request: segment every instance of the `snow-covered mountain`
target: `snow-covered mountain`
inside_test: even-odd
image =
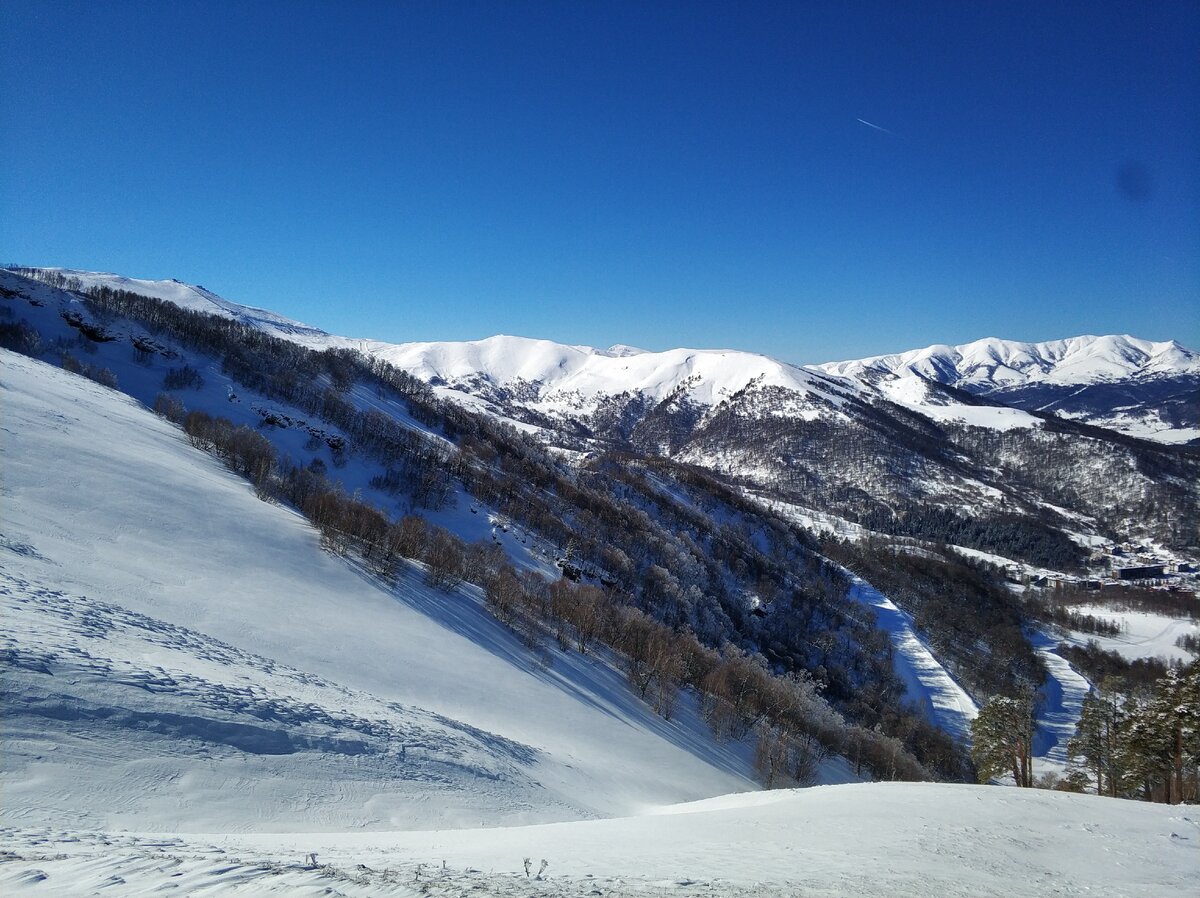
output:
[[[870,370],[898,373],[914,373],[930,379],[979,392],[985,392],[1033,383],[1051,383],[1075,386],[1128,379],[1173,376],[1187,373],[1200,374],[1200,356],[1174,341],[1156,342],[1121,336],[1083,336],[1062,340],[1034,343],[987,338],[958,346],[936,345],[902,353],[820,365],[821,370],[845,376],[859,376]]]
[[[273,312],[236,303],[223,298],[202,286],[189,284],[173,279],[144,279],[127,277],[120,274],[64,268],[40,268],[36,269],[17,269],[61,288],[79,291],[97,288],[128,292],[168,301],[182,308],[205,314],[228,318],[272,333],[297,339],[307,338],[319,342],[331,336],[323,331]]]
[[[728,350],[673,350],[652,353],[621,345],[607,350],[508,336],[466,342],[394,343],[331,335],[261,310],[249,309],[172,281],[144,282],[73,270],[30,272],[69,287],[135,289],[238,320],[313,349],[352,349],[387,362],[426,382],[440,397],[537,433],[549,445],[580,453],[622,446],[702,467],[796,506],[877,526],[920,505],[963,515],[1020,514],[1090,538],[1138,533],[1171,543],[1190,531],[1194,511],[1172,493],[1171,481],[1149,473],[1164,463],[1131,458],[1150,451],[1071,424],[1070,417],[1119,426],[1166,443],[1189,441],[1199,408],[1190,382],[1200,382],[1195,354],[1173,343],[1156,344],[1129,338],[1082,338],[1043,344],[1019,344],[990,340],[957,349],[945,346],[892,357],[814,367],[796,367],[758,354]],[[992,456],[1005,442],[1003,466]]]
[[[1083,891],[1185,895],[1197,848],[1176,811],[1052,793],[1018,794],[961,786],[861,784],[790,793],[750,793],[754,735],[713,737],[724,710],[692,682],[662,715],[621,649],[556,646],[492,611],[481,586],[430,587],[433,554],[403,555],[387,570],[359,544],[313,528],[318,511],[292,494],[256,490],[198,447],[208,438],[182,411],[227,418],[245,442],[269,441],[280,463],[274,474],[333,504],[364,496],[400,528],[413,511],[470,544],[477,564],[498,554],[530,576],[574,573],[673,626],[761,654],[775,670],[814,671],[841,713],[898,715],[897,736],[821,717],[840,737],[817,767],[824,783],[857,779],[848,746],[885,746],[873,770],[887,779],[919,732],[928,762],[955,779],[955,747],[920,717],[963,739],[982,683],[1032,659],[1015,624],[1003,625],[971,569],[954,568],[944,630],[928,606],[901,607],[848,569],[871,558],[846,545],[820,545],[788,521],[885,526],[893,508],[915,528],[959,522],[951,534],[1037,552],[1134,521],[1192,529],[1197,478],[1189,450],[1145,444],[1030,414],[928,379],[879,372],[863,379],[792,367],[748,353],[585,348],[504,337],[467,344],[381,344],[335,336],[177,284],[57,271],[42,275],[66,288],[134,289],[226,320],[184,315],[143,299],[106,303],[0,271],[0,337],[25,355],[0,351],[4,501],[0,508],[0,648],[5,718],[0,755],[0,889],[14,894],[197,890],[218,894],[588,894],[897,894]],[[1039,729],[1038,761],[1062,759],[1087,681],[1069,695],[1051,671],[1052,727]],[[937,546],[904,540],[876,555],[874,573],[916,559],[917,591],[936,589]],[[304,352],[295,345],[390,356],[408,375],[367,364],[356,353]],[[446,488],[445,501],[417,503],[427,474]],[[912,600],[902,575],[885,591]],[[492,416],[538,433],[523,440]],[[321,494],[321,471],[337,479],[337,490]],[[151,403],[188,433],[146,412]],[[287,338],[268,340],[227,320]],[[133,400],[67,371],[121,388]]]
[[[997,404],[1062,416],[1164,442],[1181,443],[1200,438],[1200,355],[1174,341],[1154,342],[1125,335],[1087,336],[1036,343],[988,338],[957,346],[937,345],[895,354],[808,366],[791,365],[759,354],[732,350],[676,349],[653,353],[623,344],[604,349],[501,334],[479,341],[396,343],[334,335],[278,314],[229,301],[204,288],[172,280],[147,280],[79,269],[29,269],[31,273],[79,289],[102,287],[160,298],[195,311],[225,316],[314,348],[352,348],[379,357],[432,384],[442,395],[495,412],[520,407],[532,417],[576,417],[614,408],[616,397],[637,397],[644,405],[684,401],[706,410],[751,389],[767,388],[788,393],[788,411],[812,417],[835,412],[848,396],[871,402],[881,397],[936,419],[1004,429],[1035,426],[1036,421],[1017,412],[995,410]],[[951,386],[993,401],[975,404],[927,387],[925,381]]]
[[[904,381],[930,380],[1026,409],[1052,413],[1160,441],[1178,443],[1200,438],[1200,355],[1174,341],[1153,342],[1125,335],[1108,335],[1032,343],[988,338],[957,346],[935,345],[902,353],[820,365],[820,370],[870,383],[888,382],[882,375],[892,375]]]

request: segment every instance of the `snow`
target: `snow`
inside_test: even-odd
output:
[[[482,383],[497,388],[514,388],[537,397],[519,403],[546,415],[580,415],[605,397],[640,393],[655,403],[681,391],[690,401],[712,407],[749,386],[780,386],[800,395],[795,413],[811,421],[818,413],[809,404],[835,409],[844,401],[838,390],[856,393],[862,389],[852,381],[839,382],[822,373],[811,371],[756,354],[729,350],[677,349],[654,353],[618,343],[607,350],[522,337],[498,335],[479,341],[392,344],[384,341],[333,335],[269,311],[238,305],[202,288],[171,280],[145,280],[113,274],[60,268],[41,270],[78,280],[82,288],[110,287],[166,300],[185,308],[235,319],[313,349],[350,349],[378,357],[434,385],[438,395],[502,419],[525,432],[537,432],[539,428],[506,416],[476,392]]]
[[[552,652],[553,665],[541,666],[483,610],[478,591],[437,592],[426,587],[415,565],[386,585],[349,561],[322,552],[312,529],[295,513],[254,499],[252,490],[135,401],[52,367],[0,350],[0,609],[5,725],[0,735],[0,891],[7,895],[144,894],[171,890],[218,895],[614,894],[675,895],[1182,895],[1194,892],[1200,859],[1200,830],[1194,810],[1028,790],[925,784],[867,784],[755,793],[744,745],[714,744],[689,700],[666,722],[633,698],[610,659]],[[833,404],[839,397],[830,380],[742,353],[602,351],[552,345],[531,346],[533,372],[555,364],[579,394],[609,377],[662,391],[682,386],[713,402],[746,378],[791,378]],[[859,580],[854,595],[873,607],[896,647],[897,669],[927,713],[960,738],[976,711],[892,602]],[[1064,672],[1053,670],[1051,740],[1039,737],[1040,756],[1053,764],[1080,696]],[[487,509],[446,511],[447,525],[490,527]],[[550,862],[544,880],[525,880],[522,857]],[[153,282],[188,303],[209,301],[168,282]],[[325,339],[275,316],[298,340]],[[309,851],[329,867],[305,868]]]
[[[1200,428],[1177,426],[1163,419],[1161,415],[1148,410],[1143,410],[1138,414],[1127,413],[1119,409],[1102,416],[1100,420],[1101,426],[1119,430],[1133,436],[1172,445],[1181,445],[1200,440]],[[1096,421],[1096,417],[1078,413],[1062,411],[1057,413],[1063,417],[1087,421]]]
[[[1085,336],[1036,344],[988,338],[957,346],[937,345],[898,354],[812,366],[794,366],[758,354],[729,350],[674,349],[656,353],[621,344],[605,349],[506,335],[465,342],[396,343],[333,335],[268,311],[238,305],[202,288],[171,280],[147,280],[72,269],[43,269],[79,280],[83,287],[107,286],[165,299],[183,307],[233,318],[313,349],[350,349],[379,357],[434,385],[436,394],[498,418],[526,432],[539,433],[542,428],[511,417],[486,394],[491,390],[509,393],[506,401],[550,417],[578,419],[595,411],[606,397],[640,396],[652,402],[681,398],[710,409],[750,388],[780,388],[792,394],[789,399],[774,396],[762,414],[807,421],[842,412],[848,397],[871,402],[881,397],[940,422],[1003,430],[1038,427],[1040,419],[1024,411],[1001,405],[971,405],[928,390],[928,380],[989,392],[1038,383],[1075,385],[1200,374],[1200,355],[1172,341],[1154,342],[1125,335]],[[1126,416],[1119,413],[1087,418],[1094,423],[1165,443],[1186,443],[1200,434],[1195,428],[1174,427],[1156,415]]]
[[[964,785],[888,783],[732,795],[632,817],[545,825],[427,832],[174,836],[31,830],[0,832],[0,841],[11,854],[0,865],[0,888],[10,895],[150,894],[164,889],[184,894],[401,896],[486,894],[500,896],[663,895],[764,896],[1036,896],[1092,894],[1170,898],[1193,894],[1200,862],[1200,822],[1194,807],[1157,805],[1062,793]],[[317,854],[318,870],[307,865],[309,853]],[[530,878],[523,871],[523,858],[530,858]]]
[[[1064,641],[1082,646],[1093,639],[1106,651],[1115,651],[1128,660],[1158,657],[1187,664],[1195,658],[1175,643],[1183,635],[1200,633],[1200,623],[1185,617],[1175,618],[1149,612],[1126,610],[1105,605],[1098,604],[1075,606],[1072,610],[1121,624],[1122,632],[1115,637],[1080,633],[1069,633]]]
[[[1043,632],[1033,631],[1028,634],[1032,645],[1045,666],[1048,676],[1041,688],[1033,745],[1034,776],[1046,773],[1065,775],[1070,759],[1066,744],[1074,736],[1077,723],[1082,712],[1082,701],[1091,690],[1091,684],[1054,650],[1059,640]]]
[[[1035,343],[1003,340],[991,337],[956,346],[940,344],[900,353],[825,364],[815,367],[840,376],[857,377],[869,370],[915,374],[944,383],[1007,386],[1029,383],[1077,385],[1121,380],[1133,376],[1177,375],[1183,373],[1200,373],[1200,355],[1173,341],[1155,342],[1126,335],[1086,336]]]
[[[1182,384],[1200,375],[1200,354],[1171,341],[1155,342],[1126,335],[1088,336],[1036,343],[987,338],[958,346],[936,345],[906,352],[820,365],[813,369],[875,385],[897,402],[939,420],[962,419],[973,425],[1005,429],[1038,420],[1030,416],[1023,418],[978,407],[972,411],[942,396],[924,397],[927,381],[943,383],[1002,400],[1010,393],[1034,386],[1081,388],[1104,384],[1149,385],[1157,382]],[[1073,411],[1058,407],[1056,414],[1162,443],[1183,444],[1200,437],[1194,421],[1186,424],[1169,418],[1153,406],[1133,406],[1108,410],[1085,406]]]
[[[239,830],[494,824],[587,818],[754,787],[743,746],[715,744],[687,700],[670,723],[649,712],[605,659],[553,653],[553,667],[542,667],[484,610],[477,591],[436,592],[412,569],[390,587],[318,547],[317,535],[296,513],[256,500],[250,486],[186,443],[181,433],[128,398],[50,366],[4,351],[0,379],[4,496],[0,558],[5,690],[22,698],[6,705],[0,822],[23,825]]]
[[[895,603],[864,580],[846,571],[852,581],[850,596],[872,607],[875,613],[877,626],[888,633],[892,643],[894,669],[906,686],[908,699],[920,707],[929,720],[962,742],[970,743],[970,723],[978,714],[978,706],[942,665],[916,631],[911,616],[899,608]]]
[[[314,349],[352,349],[381,358],[434,385],[438,395],[497,417],[527,432],[538,433],[542,428],[514,419],[479,393],[488,389],[517,391],[516,404],[547,416],[577,418],[593,412],[604,398],[640,395],[653,402],[682,397],[702,407],[714,407],[748,388],[777,387],[794,394],[787,402],[775,397],[763,414],[811,421],[842,409],[848,397],[871,402],[879,396],[938,421],[1001,430],[1039,427],[1039,419],[1024,411],[1000,405],[971,405],[929,392],[927,379],[983,392],[999,392],[1033,384],[1082,385],[1200,374],[1200,355],[1173,341],[1154,342],[1126,335],[1086,336],[1036,343],[987,338],[958,346],[938,345],[885,356],[799,367],[756,354],[729,350],[676,349],[655,353],[620,344],[605,349],[506,335],[465,342],[394,343],[333,335],[269,311],[238,305],[202,288],[171,280],[147,280],[73,269],[42,269],[78,280],[83,287],[107,286],[161,298],[190,309],[230,317]],[[1117,410],[1112,414],[1088,415],[1088,421],[1162,443],[1179,444],[1200,438],[1195,427],[1176,427],[1152,411],[1135,416]]]
[[[1022,410],[1004,406],[976,405],[954,402],[941,395],[930,395],[928,380],[920,376],[882,378],[877,385],[882,393],[895,403],[917,411],[938,422],[953,422],[1005,431],[1016,429],[1030,429],[1041,425],[1040,419]]]
[[[121,290],[168,301],[183,308],[199,312],[238,320],[284,336],[304,335],[315,336],[325,335],[322,331],[267,310],[242,305],[226,300],[201,286],[189,285],[174,279],[152,280],[127,277],[117,274],[62,268],[47,268],[39,270],[77,280],[83,290],[99,287]]]
[[[469,384],[479,377],[494,386],[527,385],[536,390],[537,400],[523,403],[544,412],[572,411],[601,397],[640,393],[657,402],[683,389],[690,400],[710,407],[751,385],[784,387],[802,394],[815,394],[828,404],[837,405],[841,400],[825,379],[809,371],[756,354],[729,350],[674,349],[662,352],[631,351],[628,347],[615,347],[606,351],[584,346],[570,346],[545,340],[500,335],[477,341],[395,344],[365,343],[363,349],[428,382],[453,385]],[[456,399],[459,391],[443,388],[445,395]]]

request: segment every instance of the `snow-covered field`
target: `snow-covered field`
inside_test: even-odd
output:
[[[1077,606],[1073,610],[1120,624],[1123,632],[1116,636],[1104,636],[1089,634],[1070,634],[1066,641],[1082,645],[1093,639],[1106,651],[1115,651],[1128,660],[1152,657],[1159,657],[1188,663],[1195,657],[1175,643],[1182,636],[1200,632],[1200,623],[1185,617],[1177,618],[1143,611],[1123,610],[1100,604]]]
[[[731,795],[626,818],[509,828],[482,828],[435,832],[179,836],[81,833],[58,830],[0,831],[7,853],[0,863],[0,889],[11,895],[175,894],[323,896],[507,895],[548,896],[902,896],[1180,896],[1194,894],[1200,863],[1200,816],[1192,809],[1031,790],[931,784],[865,784]]]

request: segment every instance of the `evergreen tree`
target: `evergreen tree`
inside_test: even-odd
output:
[[[1034,728],[1032,692],[1027,692],[1019,697],[997,696],[988,701],[972,724],[972,759],[976,765],[979,781],[984,782],[1010,772],[1017,786],[1032,787],[1032,743]]]
[[[1113,694],[1094,691],[1085,696],[1075,735],[1068,743],[1068,749],[1072,758],[1081,757],[1087,770],[1094,776],[1097,794],[1114,796],[1118,795],[1118,784],[1124,777],[1121,763],[1120,732],[1125,718],[1120,704]]]
[[[1167,803],[1179,803],[1196,791],[1197,768],[1200,763],[1200,664],[1195,663],[1185,672],[1172,668],[1157,682],[1152,696],[1131,714],[1124,735],[1125,758],[1131,775],[1142,787],[1145,799],[1152,800],[1160,794]]]

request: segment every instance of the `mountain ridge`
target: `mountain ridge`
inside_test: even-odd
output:
[[[935,344],[918,349],[814,366],[831,373],[853,376],[870,369],[895,374],[903,372],[917,374],[954,385],[975,385],[989,380],[997,387],[1009,386],[1019,379],[1075,384],[1117,379],[1122,375],[1200,373],[1200,354],[1188,349],[1175,340],[1152,341],[1125,334],[1085,335],[1038,342],[1017,341],[988,337],[960,345]],[[1004,377],[983,377],[984,372],[1001,370]]]
[[[335,335],[271,311],[238,304],[205,289],[175,280],[146,280],[69,268],[19,269],[66,281],[80,289],[104,287],[150,295],[190,309],[224,315],[314,348],[351,348],[380,358],[428,382],[446,397],[487,409],[488,400],[506,402],[515,391],[534,416],[593,412],[606,398],[636,394],[652,404],[683,399],[701,408],[711,408],[751,387],[777,387],[802,396],[811,416],[838,406],[849,396],[898,403],[939,420],[962,420],[990,427],[997,418],[967,411],[944,395],[934,397],[918,383],[902,384],[888,378],[930,380],[1025,411],[1049,413],[1160,442],[1183,443],[1200,439],[1200,356],[1175,340],[1153,341],[1127,335],[1083,335],[1039,342],[1015,341],[989,337],[959,345],[937,344],[896,353],[811,365],[795,365],[764,354],[739,350],[678,348],[652,352],[618,343],[608,349],[504,334],[471,341],[392,342]],[[1032,426],[1032,422],[1008,413],[1000,426]]]

